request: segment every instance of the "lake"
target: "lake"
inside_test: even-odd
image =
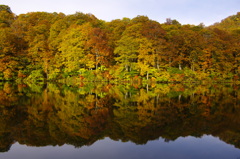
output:
[[[9,159],[21,158],[30,159],[48,159],[56,158],[63,159],[67,158],[98,159],[104,159],[108,158],[117,159],[127,158],[150,159],[156,158],[173,159],[240,159],[240,91],[239,86],[230,84],[206,84],[202,85],[192,84],[153,84],[149,85],[145,84],[141,85],[136,84],[82,83],[75,85],[50,83],[44,84],[30,84],[0,83],[0,158]]]

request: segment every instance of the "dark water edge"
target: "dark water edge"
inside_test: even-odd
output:
[[[0,144],[1,156],[8,158],[17,158],[13,156],[22,154],[27,158],[31,156],[42,158],[49,158],[55,156],[60,159],[69,154],[70,158],[95,158],[104,158],[109,154],[111,158],[130,158],[134,157],[139,158],[185,158],[239,158],[240,138],[240,93],[238,85],[225,84],[203,85],[164,84],[156,85],[114,85],[107,83],[83,83],[80,85],[72,85],[51,83],[43,84],[34,84],[30,85],[11,83],[1,83],[0,88]],[[72,155],[73,151],[76,156]]]

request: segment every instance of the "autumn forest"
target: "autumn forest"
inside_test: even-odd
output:
[[[93,14],[86,14],[78,12],[72,15],[66,15],[62,13],[33,12],[24,14],[16,15],[12,12],[9,6],[4,5],[0,5],[0,81],[26,81],[30,82],[45,81],[61,81],[65,80],[76,81],[140,81],[163,82],[222,81],[238,82],[240,73],[240,12],[210,26],[204,26],[204,24],[194,25],[182,25],[176,20],[168,18],[164,24],[150,19],[146,16],[138,16],[132,19],[126,18],[113,20],[109,22],[98,19]]]

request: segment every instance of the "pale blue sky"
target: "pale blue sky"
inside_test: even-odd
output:
[[[108,21],[115,19],[120,19],[124,17],[134,18],[138,15],[145,15],[152,19],[157,21],[161,23],[165,22],[166,18],[176,19],[183,24],[193,24],[197,25],[202,22],[206,25],[210,25],[216,22],[220,22],[222,19],[235,14],[240,11],[240,0],[1,0],[0,3],[1,4],[9,5],[14,13],[19,14],[23,13],[39,11],[54,12],[62,12],[66,14],[73,14],[77,11],[85,13],[90,13],[94,14],[97,18]]]

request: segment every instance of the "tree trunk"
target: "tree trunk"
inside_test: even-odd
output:
[[[125,65],[125,69],[127,73],[128,71],[128,65]]]
[[[179,64],[179,70],[182,70],[182,67],[180,63]]]

